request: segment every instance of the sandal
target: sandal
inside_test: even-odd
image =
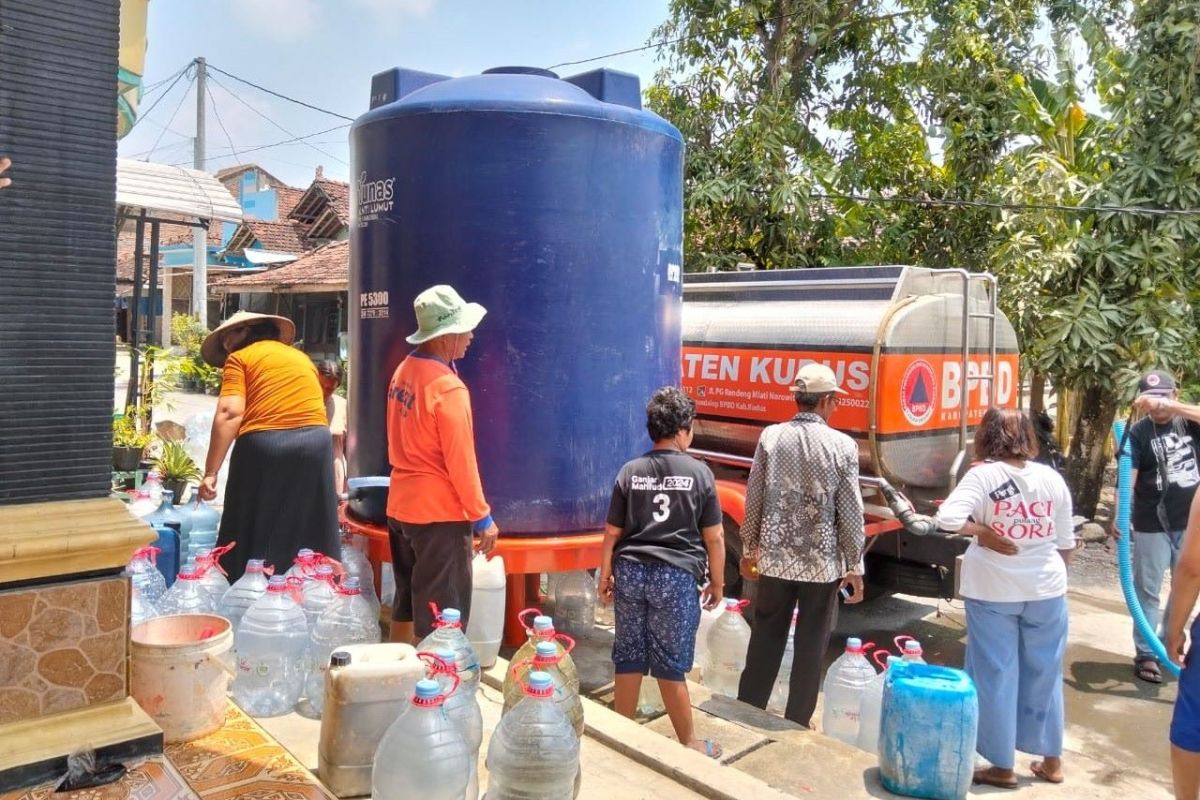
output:
[[[1161,684],[1163,680],[1162,672],[1157,662],[1153,659],[1140,659],[1135,662],[1134,673],[1137,678],[1143,681],[1153,684]]]
[[[991,768],[976,770],[973,774],[972,779],[972,783],[978,785],[983,785],[1005,789],[1016,789],[1019,785],[1015,775],[1007,779],[998,777],[993,773]]]
[[[723,749],[720,744],[711,739],[699,740],[698,743],[703,745],[703,749],[696,747],[692,744],[688,745],[689,748],[701,753],[712,759],[720,759],[723,754]]]
[[[1036,777],[1046,782],[1053,784],[1062,784],[1065,778],[1060,774],[1054,777],[1049,776],[1045,771],[1044,766],[1044,762],[1040,761],[1035,761],[1030,764],[1030,771]]]

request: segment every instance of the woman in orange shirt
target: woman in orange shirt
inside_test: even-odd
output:
[[[285,317],[239,312],[208,335],[201,348],[205,362],[225,369],[199,496],[207,500],[215,499],[218,472],[230,447],[236,442],[231,458],[218,544],[238,543],[222,562],[232,582],[242,575],[248,559],[263,559],[281,569],[290,565],[299,549],[307,547],[324,554],[336,554],[338,546],[331,435],[316,367],[304,353],[290,346],[295,334],[294,324]]]

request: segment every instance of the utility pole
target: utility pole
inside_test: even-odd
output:
[[[201,325],[207,328],[207,231],[203,228],[195,228],[193,242],[194,267],[192,289],[192,311],[198,318]],[[196,133],[194,145],[194,168],[201,171],[206,169],[205,103],[207,98],[206,81],[206,60],[202,56],[194,60],[196,71]]]

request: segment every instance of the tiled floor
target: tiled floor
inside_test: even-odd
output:
[[[125,778],[113,785],[55,795],[53,786],[43,786],[1,796],[0,800],[182,800],[194,798],[201,800],[232,800],[237,797],[258,800],[335,800],[299,762],[230,701],[225,725],[215,734],[187,743],[167,745],[164,758],[150,759],[132,767]]]

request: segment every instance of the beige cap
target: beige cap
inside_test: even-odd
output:
[[[801,367],[790,390],[794,393],[815,394],[836,393],[845,395],[849,393],[840,387],[835,373],[829,367],[819,363],[811,362]]]
[[[462,334],[474,330],[486,314],[486,309],[478,303],[468,303],[449,285],[436,285],[420,293],[414,300],[414,310],[418,325],[418,331],[405,338],[408,343],[416,345],[447,334]]]

